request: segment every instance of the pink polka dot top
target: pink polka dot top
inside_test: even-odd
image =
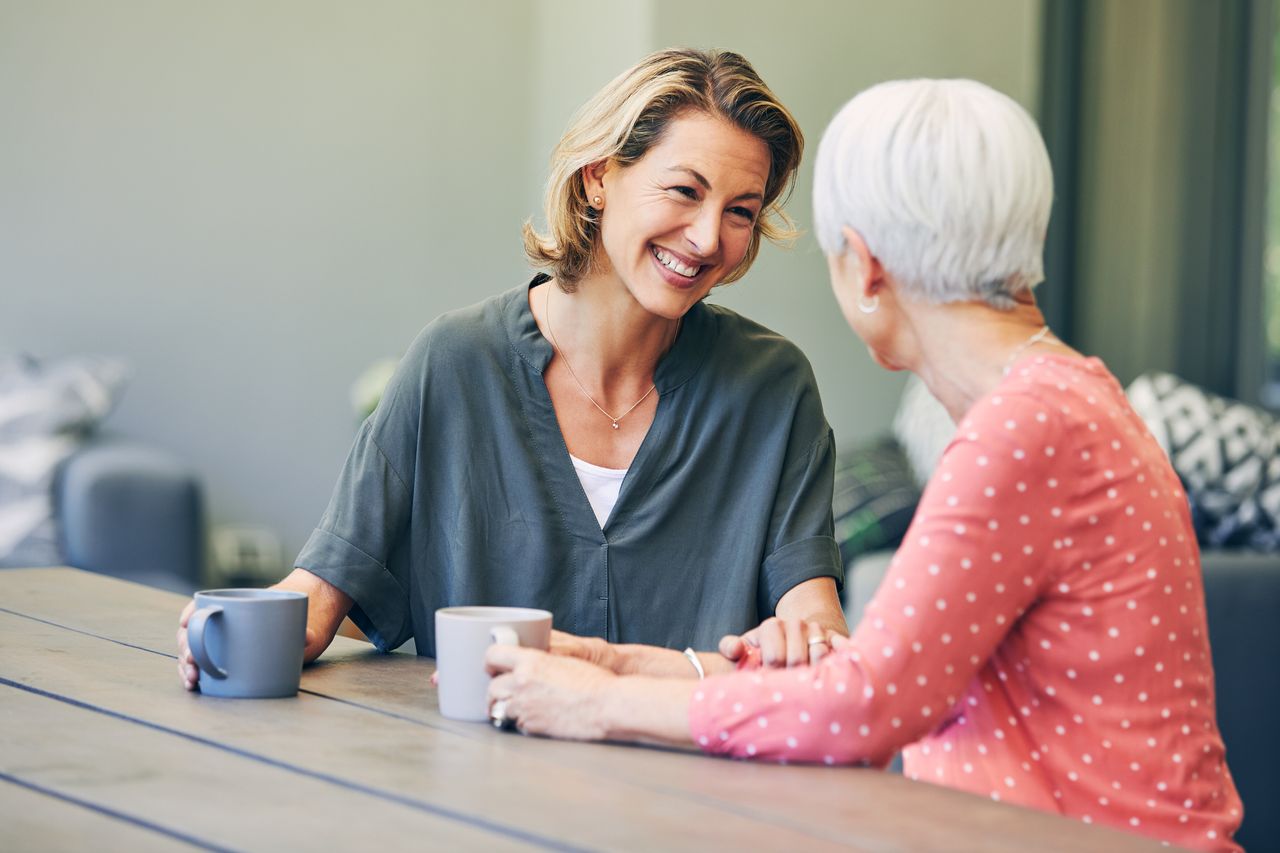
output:
[[[940,461],[890,569],[848,645],[809,668],[741,671],[702,682],[689,706],[692,735],[706,752],[779,761],[884,764],[901,748],[907,776],[1126,830],[1195,849],[1238,850],[1232,838],[1242,819],[1242,804],[1231,779],[1215,717],[1214,689],[1198,553],[1185,494],[1163,453],[1100,360],[1034,355],[1018,362],[997,388],[972,406]]]

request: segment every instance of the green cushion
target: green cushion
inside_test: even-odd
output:
[[[903,450],[892,437],[886,436],[842,450],[838,453],[833,506],[835,534],[846,570],[858,556],[868,552],[898,546],[908,528],[921,495]]]

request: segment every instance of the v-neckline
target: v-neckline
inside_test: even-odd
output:
[[[652,475],[659,467],[653,459],[665,442],[675,415],[672,407],[675,392],[699,370],[710,350],[718,325],[712,312],[700,301],[686,313],[680,335],[655,368],[654,381],[659,396],[653,419],[629,466],[614,507],[602,528],[598,522],[572,461],[543,375],[554,354],[550,342],[541,334],[529,304],[529,290],[549,280],[546,274],[538,274],[524,287],[514,290],[504,312],[509,337],[516,354],[538,374],[530,386],[532,409],[526,409],[526,425],[537,448],[543,471],[554,492],[564,522],[572,535],[607,546],[611,535],[625,530],[632,495],[646,493],[652,486]]]

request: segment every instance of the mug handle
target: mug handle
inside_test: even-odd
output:
[[[490,633],[491,644],[500,644],[520,646],[521,644],[520,639],[516,632],[509,626],[501,625],[491,628]]]
[[[201,670],[216,679],[225,679],[227,675],[226,671],[214,664],[206,649],[205,638],[206,627],[210,618],[222,614],[223,610],[222,606],[212,605],[197,610],[190,618],[188,624],[188,644],[193,656]]]

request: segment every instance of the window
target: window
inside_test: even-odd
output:
[[[1270,87],[1267,121],[1267,147],[1266,158],[1267,178],[1263,265],[1265,334],[1267,369],[1266,378],[1267,390],[1265,403],[1273,407],[1280,405],[1280,0],[1276,0],[1276,13],[1273,17]]]

